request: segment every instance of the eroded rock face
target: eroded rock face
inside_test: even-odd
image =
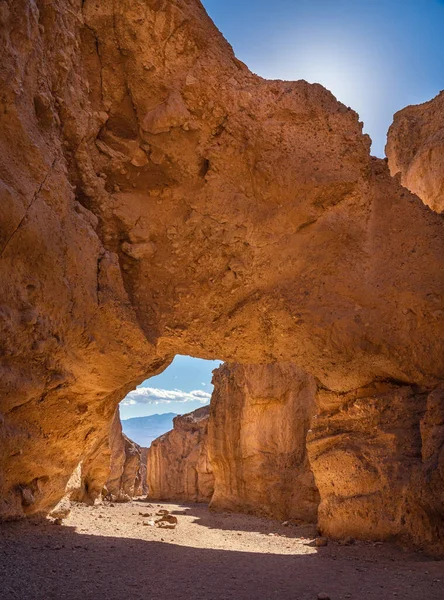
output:
[[[314,379],[290,363],[278,363],[261,366],[226,364],[214,371],[213,382],[215,386],[211,402],[211,413],[209,429],[209,454],[215,478],[215,488],[211,506],[215,508],[249,512],[283,520],[292,519],[316,522],[319,496],[306,453],[306,437],[312,417],[316,409],[315,399],[316,387]]]
[[[444,379],[443,220],[392,179],[384,162],[369,157],[369,141],[355,115],[318,84],[265,81],[249,72],[236,58],[197,0],[158,2],[87,0],[38,2],[18,0],[0,6],[0,195],[0,279],[2,286],[0,333],[0,516],[5,519],[48,510],[60,499],[77,464],[87,461],[107,434],[118,402],[143,379],[162,370],[176,353],[248,363],[294,361],[334,392],[348,392],[375,381],[392,380],[417,384],[430,391]]]
[[[319,512],[319,525],[323,532],[334,537],[352,536],[365,539],[395,539],[410,545],[419,545],[437,554],[444,552],[444,517],[443,504],[444,482],[444,390],[442,386],[431,392],[414,386],[398,386],[380,383],[342,395],[324,391],[318,392],[319,415],[314,420],[308,438],[308,454],[321,497]]]
[[[107,477],[101,488],[105,487],[108,498],[118,501],[123,500],[128,500],[135,496],[140,495],[144,492],[142,488],[146,486],[146,467],[143,463],[143,449],[124,434],[123,435],[119,412],[117,409],[111,432],[109,443],[111,453]]]
[[[444,91],[430,101],[419,105],[408,106],[395,114],[393,123],[389,130],[386,149],[390,170],[393,175],[400,173],[402,184],[419,197],[436,212],[444,212]]]
[[[121,481],[121,494],[125,495],[131,498],[137,494],[141,485],[141,475],[140,471],[141,459],[141,448],[134,442],[124,435],[123,435],[125,451],[125,461]]]
[[[109,442],[111,450],[111,454],[107,477],[103,483],[102,487],[106,485],[107,493],[115,498],[121,497],[121,484],[126,460],[125,443],[120,417],[120,411],[116,409],[116,416],[113,421]]]
[[[136,480],[136,484],[135,495],[137,496],[148,495],[147,472],[147,466],[148,448],[144,447],[141,447],[140,470],[138,479]]]
[[[108,498],[117,501],[128,501],[133,497],[142,493],[142,488],[146,483],[146,469],[142,462],[142,448],[122,433],[119,409],[117,407],[110,428],[106,436],[91,454],[85,462],[81,462],[71,477],[65,491],[66,497],[72,500],[89,504],[94,504],[96,500],[100,500],[104,493]]]
[[[147,473],[148,497],[153,499],[200,502],[208,502],[212,497],[214,485],[214,479],[211,465],[208,458],[208,433],[209,407],[205,406],[185,415],[178,416],[173,419],[174,429],[153,441],[147,452]]]

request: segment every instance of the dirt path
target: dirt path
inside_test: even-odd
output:
[[[273,521],[228,513],[212,513],[203,505],[154,504],[152,509],[146,502],[135,501],[124,505],[89,507],[77,505],[61,527],[49,522],[4,524],[0,528],[0,599],[5,600],[19,599],[34,600],[122,600],[127,598],[133,600],[316,600],[323,592],[332,600],[385,600],[397,598],[405,600],[444,600],[444,561],[435,561],[418,554],[406,553],[390,545],[364,543],[342,546],[330,541],[327,547],[316,548],[311,543],[315,533],[312,527],[285,527]],[[152,519],[138,513],[154,513],[164,507],[178,517],[176,530],[162,530],[142,523]]]

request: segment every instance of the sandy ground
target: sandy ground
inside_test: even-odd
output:
[[[77,505],[61,526],[47,520],[34,523],[9,523],[0,526],[0,599],[5,600],[15,599],[40,600],[58,599],[81,600],[93,599],[108,600],[192,600],[196,599],[215,600],[315,600],[323,594],[332,600],[353,599],[383,600],[397,598],[405,600],[444,600],[444,563],[413,553],[407,553],[388,544],[358,543],[344,547],[330,540],[326,547],[317,548],[312,544],[316,533],[311,526],[285,526],[276,522],[249,516],[226,513],[211,513],[205,505],[149,504],[139,499],[129,504],[103,505],[92,507]],[[163,530],[144,524],[153,518],[160,508],[166,508],[179,519],[175,530]],[[143,517],[140,513],[152,513],[152,517]]]

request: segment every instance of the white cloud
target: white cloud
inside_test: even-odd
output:
[[[146,387],[139,387],[128,394],[121,403],[124,406],[132,406],[138,404],[168,404],[174,402],[200,402],[202,405],[210,402],[211,394],[202,390],[195,390],[190,392],[186,392],[176,389],[170,390]]]

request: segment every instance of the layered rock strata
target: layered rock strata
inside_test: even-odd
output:
[[[433,210],[437,212],[444,212],[444,90],[433,99],[420,105],[408,106],[395,114],[393,123],[389,129],[386,148],[389,165],[392,175],[399,174],[403,185],[422,199]]]
[[[0,3],[0,280],[3,284],[0,311],[0,518],[14,518],[48,510],[58,502],[76,465],[87,462],[107,435],[118,402],[142,380],[166,368],[175,353],[247,363],[294,362],[335,393],[347,393],[377,381],[416,385],[429,392],[444,380],[443,221],[391,177],[385,162],[369,157],[370,141],[356,115],[320,86],[299,82],[264,81],[238,61],[197,0],[146,1],[60,0]]]
[[[208,458],[208,433],[209,407],[205,406],[185,415],[174,417],[174,429],[153,441],[147,453],[147,473],[148,497],[152,499],[199,502],[208,502],[212,497],[214,485],[214,478],[210,462]]]
[[[215,487],[211,504],[213,508],[249,512],[283,520],[299,520],[316,522],[319,496],[306,453],[306,438],[316,406],[315,401],[316,385],[313,378],[288,362],[261,366],[226,364],[214,371],[209,432],[209,456],[214,473]]]

